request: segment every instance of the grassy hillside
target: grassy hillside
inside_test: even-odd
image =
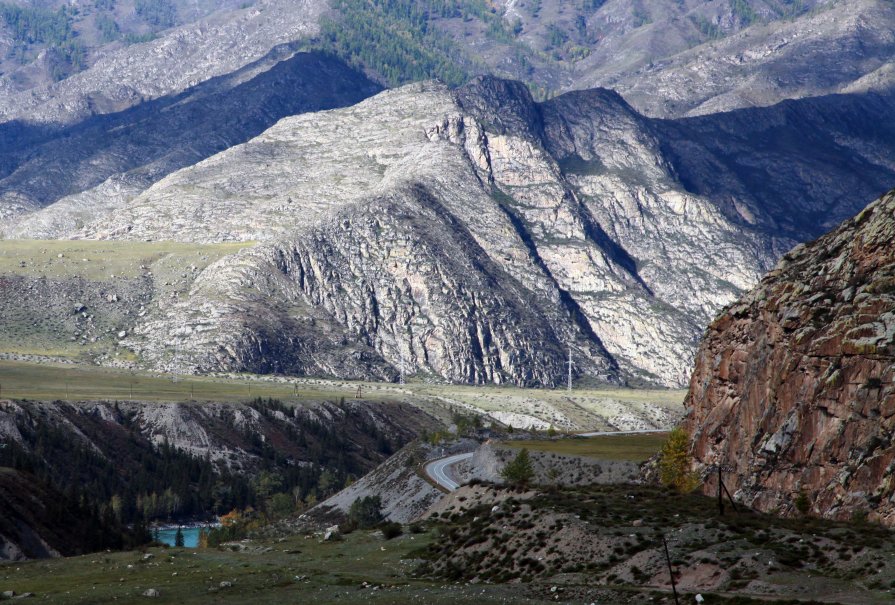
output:
[[[229,402],[249,401],[256,398],[272,398],[293,404],[301,404],[309,402],[351,400],[360,394],[364,401],[409,403],[440,416],[448,425],[453,412],[473,412],[491,415],[501,423],[545,429],[552,425],[558,430],[578,432],[601,430],[651,428],[671,428],[683,414],[684,390],[577,389],[570,395],[564,390],[527,389],[504,387],[473,387],[461,385],[437,385],[422,383],[398,384],[306,378],[259,376],[179,376],[69,363],[33,362],[0,359],[0,398],[43,400],[82,401],[105,400]]]
[[[52,400],[104,400],[177,401],[247,401],[258,397],[278,399],[291,402],[312,401],[337,401],[343,398],[352,398],[356,392],[355,386],[323,381],[318,385],[311,381],[296,381],[297,388],[290,382],[200,376],[178,376],[126,371],[121,369],[47,363],[42,364],[13,361],[0,361],[0,394],[6,398]],[[364,398],[368,400],[388,400],[387,396],[372,391]]]
[[[48,279],[79,278],[91,281],[106,281],[118,278],[135,278],[151,270],[159,280],[170,280],[190,266],[203,268],[226,255],[234,253],[253,244],[242,242],[211,244],[196,244],[167,241],[153,242],[130,241],[51,240],[0,240],[0,275],[16,275]]]
[[[807,603],[870,604],[892,602],[885,585],[893,576],[891,535],[871,527],[811,520],[787,521],[747,513],[719,518],[713,512],[714,500],[701,496],[683,496],[653,488],[608,486],[542,494],[495,493],[488,503],[465,492],[465,507],[429,530],[386,540],[380,532],[356,531],[335,542],[322,542],[319,535],[301,533],[277,539],[256,539],[217,549],[151,548],[145,551],[103,553],[60,560],[29,562],[0,567],[5,589],[35,593],[37,599],[62,604],[139,602],[147,588],[159,591],[158,602],[280,604],[286,602],[410,604],[589,602],[623,604],[673,603],[659,531],[667,533],[681,603],[692,603],[699,592],[709,604],[763,605]],[[548,539],[552,545],[539,568],[527,553],[541,552]],[[417,573],[426,558],[438,576]],[[492,582],[465,582],[485,570]],[[502,583],[498,576],[505,571],[522,582]],[[493,538],[503,545],[482,552],[481,546]],[[720,570],[721,582],[711,589],[712,570]],[[500,510],[495,523],[491,509],[496,504]],[[494,563],[508,552],[508,561]]]
[[[506,446],[518,449],[525,448],[532,451],[544,452],[609,460],[627,460],[637,462],[643,462],[658,453],[667,438],[667,433],[649,433],[651,434],[606,436],[587,438],[566,438],[551,440],[515,440],[503,442]]]
[[[0,354],[29,355],[86,361],[103,358],[122,363],[136,361],[130,352],[117,346],[120,333],[129,331],[140,317],[153,305],[163,304],[185,293],[201,270],[223,257],[253,244],[231,243],[204,245],[165,242],[0,240]]]

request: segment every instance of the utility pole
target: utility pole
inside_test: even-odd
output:
[[[572,349],[570,346],[569,350],[568,367],[568,391],[571,395],[572,389],[572,369],[573,365],[572,356]]]
[[[680,605],[679,602],[678,595],[676,591],[676,584],[671,560],[666,539],[663,534],[662,539],[664,548],[664,552],[669,571],[671,584],[672,589],[675,603],[676,605]]]

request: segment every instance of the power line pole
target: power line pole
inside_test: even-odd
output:
[[[572,389],[572,369],[573,365],[572,356],[572,349],[570,346],[569,350],[568,367],[568,391],[571,395]]]
[[[674,599],[676,605],[680,605],[676,589],[676,585],[674,573],[666,539],[663,534],[662,539],[664,548],[664,552],[670,576],[670,580],[673,593]]]

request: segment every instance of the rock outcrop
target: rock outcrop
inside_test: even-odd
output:
[[[750,293],[726,309],[710,326],[698,353],[686,403],[689,412],[684,424],[692,434],[694,459],[706,471],[716,464],[733,467],[724,480],[738,499],[762,510],[796,514],[796,499],[804,493],[813,514],[840,519],[863,513],[887,525],[895,525],[895,393],[893,389],[895,346],[895,192],[890,192],[833,232],[809,244],[796,247]],[[715,477],[709,473],[706,491],[715,490]]]

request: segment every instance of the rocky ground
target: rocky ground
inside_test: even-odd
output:
[[[671,588],[662,539],[667,541],[678,589],[685,593],[702,593],[707,602],[720,602],[718,594],[750,594],[773,599],[817,599],[825,602],[868,603],[890,599],[889,584],[895,572],[890,561],[894,544],[890,532],[880,526],[836,524],[805,517],[788,521],[742,509],[718,514],[716,502],[709,497],[681,495],[650,486],[617,484],[546,491],[479,486],[464,487],[439,502],[429,513],[441,522],[440,539],[429,546],[427,572],[441,577],[487,584],[518,580],[552,585],[543,597],[567,601],[590,599],[597,586],[629,586],[639,591]]]

